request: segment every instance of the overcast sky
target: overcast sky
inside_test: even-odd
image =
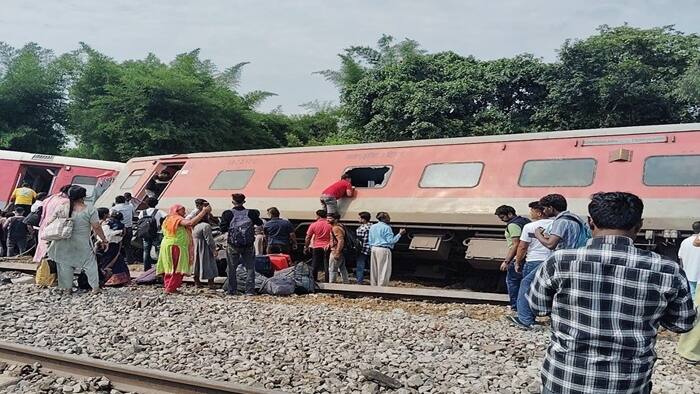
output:
[[[684,32],[700,32],[700,0],[555,1],[531,0],[485,1],[436,0],[432,1],[368,0],[341,1],[325,0],[250,1],[236,0],[0,0],[0,40],[16,47],[34,41],[59,53],[75,49],[81,41],[118,60],[142,58],[150,51],[167,62],[177,54],[201,47],[201,56],[211,59],[222,69],[242,61],[252,62],[244,70],[241,92],[258,89],[276,92],[279,96],[269,99],[260,109],[269,110],[281,104],[285,113],[303,112],[299,104],[313,100],[338,100],[336,87],[311,72],[338,67],[337,53],[349,45],[372,45],[384,33],[400,38],[408,37],[416,40],[430,52],[447,50],[484,59],[507,57],[526,51],[549,61],[555,58],[557,49],[565,39],[590,36],[600,24],[617,25],[625,22],[640,27],[671,25]]]

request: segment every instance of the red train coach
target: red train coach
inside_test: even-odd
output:
[[[123,163],[39,154],[0,150],[0,209],[8,205],[13,190],[26,180],[36,192],[56,193],[63,185],[70,183],[81,185],[88,190],[87,202],[91,204],[106,190],[114,178],[125,165]]]
[[[346,223],[355,223],[359,211],[389,211],[395,224],[409,228],[409,234],[397,248],[397,253],[407,253],[414,258],[406,268],[421,276],[443,275],[446,267],[462,272],[472,269],[495,269],[504,255],[503,226],[492,213],[501,204],[513,205],[520,214],[527,214],[527,204],[549,193],[560,193],[567,197],[572,211],[585,215],[589,196],[594,192],[615,190],[632,192],[642,197],[646,205],[644,228],[638,243],[665,253],[672,253],[681,234],[688,231],[696,213],[700,212],[700,124],[632,127],[350,145],[155,156],[132,159],[98,204],[108,206],[116,195],[129,191],[138,198],[155,189],[153,176],[164,170],[173,177],[162,190],[156,190],[162,208],[177,203],[191,207],[195,198],[207,198],[217,214],[230,207],[230,194],[242,191],[248,198],[247,206],[265,211],[270,206],[277,206],[284,216],[298,225],[301,233],[319,207],[319,196],[324,188],[349,171],[357,191],[355,199],[341,201],[340,210]],[[418,260],[430,260],[430,264],[412,264]]]

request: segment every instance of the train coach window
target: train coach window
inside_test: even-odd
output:
[[[89,176],[74,176],[71,183],[75,185],[78,185],[86,189],[86,197],[89,198],[93,196],[96,184],[97,184],[97,178]]]
[[[346,169],[345,173],[349,174],[351,178],[351,182],[353,186],[361,188],[380,188],[385,186],[388,181],[391,170],[391,166],[373,166],[369,167],[355,167]]]
[[[591,185],[593,182],[596,166],[596,160],[589,158],[582,159],[563,159],[541,160],[533,160],[525,162],[522,168],[519,180],[519,185],[525,187],[551,187],[555,186],[566,187],[583,187]]]
[[[424,170],[420,181],[419,186],[423,188],[471,188],[478,185],[483,170],[484,164],[480,162],[473,162],[469,163],[444,163],[427,165]]]
[[[652,186],[700,186],[700,155],[680,155],[676,156],[658,156],[648,157],[645,161],[644,166],[643,181],[645,185]]]
[[[249,182],[255,170],[223,170],[217,175],[209,187],[210,190],[234,190],[243,189]]]
[[[121,189],[130,189],[134,186],[135,186],[138,181],[144,173],[146,171],[143,169],[138,169],[133,171],[132,171],[130,175],[125,179],[121,186]]]
[[[294,168],[292,169],[281,169],[275,174],[268,187],[270,189],[306,189],[310,187],[318,172],[318,168]]]

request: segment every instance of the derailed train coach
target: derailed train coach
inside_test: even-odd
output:
[[[495,208],[502,204],[513,205],[519,214],[528,215],[528,203],[550,193],[559,193],[567,198],[570,210],[585,217],[590,194],[600,191],[628,191],[639,195],[645,201],[644,226],[637,241],[639,246],[669,255],[675,253],[681,238],[687,235],[696,212],[700,215],[700,124],[631,127],[349,145],[169,155],[133,158],[97,204],[109,207],[116,195],[128,192],[139,198],[155,193],[162,209],[176,202],[192,208],[194,198],[207,198],[217,215],[231,206],[230,194],[240,192],[247,196],[247,207],[259,209],[263,214],[268,207],[275,206],[297,226],[298,236],[302,237],[320,205],[319,198],[322,190],[346,172],[351,173],[357,196],[340,202],[342,221],[352,227],[360,211],[390,211],[394,225],[408,228],[408,233],[396,247],[396,271],[416,277],[437,278],[456,275],[477,278],[473,286],[491,288],[496,271],[506,252],[502,223],[494,215]],[[164,171],[166,183],[156,187],[154,177]]]
[[[29,183],[30,187],[38,193],[43,192],[50,194],[56,193],[64,184],[75,184],[85,187],[87,191],[86,202],[91,206],[110,185],[119,172],[125,167],[125,163],[40,154],[0,150],[0,209],[4,209],[9,205],[12,192],[24,182]]]

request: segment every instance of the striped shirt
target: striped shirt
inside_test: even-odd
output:
[[[551,315],[551,341],[546,353],[541,373],[543,385],[549,391],[563,394],[584,393],[649,393],[651,389],[651,377],[656,355],[654,348],[659,325],[679,334],[692,329],[696,314],[690,294],[688,282],[678,264],[653,252],[636,248],[632,239],[621,236],[606,236],[589,239],[587,246],[577,249],[556,251],[538,270],[527,296],[531,309],[538,315]]]

